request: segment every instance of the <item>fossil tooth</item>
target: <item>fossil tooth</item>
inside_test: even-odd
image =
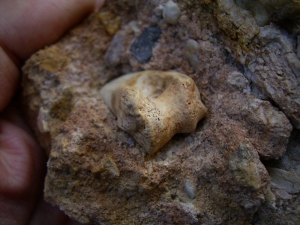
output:
[[[105,85],[101,90],[101,94],[105,102],[113,113],[117,118],[117,123],[120,128],[132,135],[148,154],[153,154],[169,141],[175,133],[190,133],[194,131],[199,120],[207,114],[207,110],[201,101],[198,89],[191,78],[183,74],[175,72],[151,71],[146,71],[128,74],[114,80]]]

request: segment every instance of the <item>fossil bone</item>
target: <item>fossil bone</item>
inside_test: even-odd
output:
[[[193,80],[189,77],[183,74],[175,72],[151,71],[146,71],[128,74],[114,80],[105,85],[101,90],[101,95],[109,108],[117,118],[117,123],[120,128],[132,135],[148,154],[153,154],[169,141],[175,133],[190,133],[194,131],[199,120],[207,114],[207,110],[201,101],[199,92]]]

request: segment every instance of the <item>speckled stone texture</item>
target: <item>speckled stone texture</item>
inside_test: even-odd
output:
[[[23,69],[23,99],[25,113],[41,144],[49,154],[48,169],[45,184],[45,199],[65,212],[71,217],[84,223],[112,225],[119,224],[135,224],[139,225],[158,224],[300,224],[300,219],[300,144],[299,140],[300,116],[300,62],[297,56],[297,36],[275,23],[258,24],[251,12],[241,8],[233,1],[192,0],[174,1],[181,11],[176,24],[167,23],[163,16],[163,9],[168,1],[159,0],[149,1],[122,1],[110,0],[100,12],[92,14],[57,43],[38,52],[29,59]],[[188,75],[193,79],[201,93],[201,100],[208,109],[207,117],[199,122],[195,132],[188,134],[178,134],[153,156],[143,156],[141,148],[130,135],[118,128],[116,119],[100,97],[100,89],[107,81],[124,74],[144,70],[172,70]],[[129,49],[143,31],[151,26],[161,28],[160,38],[152,45],[150,61],[138,61]]]

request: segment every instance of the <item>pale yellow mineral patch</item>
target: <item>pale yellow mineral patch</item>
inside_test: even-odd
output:
[[[125,75],[106,84],[101,90],[101,94],[105,102],[117,118],[119,127],[132,135],[148,154],[153,154],[169,141],[175,133],[190,133],[194,131],[199,120],[207,114],[207,110],[201,101],[199,92],[193,80],[189,77],[183,74],[171,71],[170,72],[156,71],[145,71]]]
[[[120,29],[121,23],[121,17],[115,15],[109,12],[102,12],[98,14],[100,20],[108,34],[112,36]]]

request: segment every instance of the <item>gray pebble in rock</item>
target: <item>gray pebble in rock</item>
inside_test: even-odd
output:
[[[155,26],[151,26],[143,31],[136,39],[133,43],[130,49],[130,51],[135,58],[141,63],[145,63],[149,62],[152,56],[152,50],[155,44],[158,40],[159,39],[161,34],[161,30],[160,28]]]
[[[170,2],[167,2],[163,9],[163,17],[165,21],[169,24],[177,24],[179,18],[181,13],[180,9],[177,4],[172,1],[168,1]]]
[[[125,37],[124,33],[120,32],[118,32],[113,38],[104,56],[104,60],[107,66],[118,66],[121,62],[121,56],[123,45],[124,37]]]
[[[199,53],[199,45],[197,41],[190,39],[189,39],[186,44],[184,52],[185,57],[193,68],[195,70],[197,70],[199,65],[199,59],[198,61]]]
[[[196,195],[196,187],[190,179],[186,179],[185,183],[184,184],[185,190],[187,194],[190,197],[188,198],[194,199]]]

